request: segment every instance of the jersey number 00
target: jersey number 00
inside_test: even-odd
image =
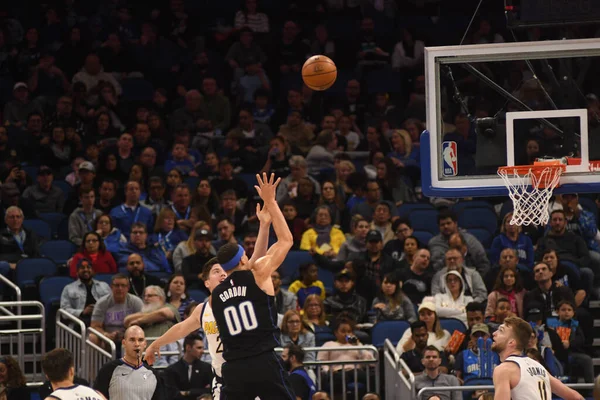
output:
[[[236,306],[229,306],[224,309],[224,315],[227,327],[228,330],[231,336],[235,336],[241,333],[243,330],[248,331],[256,329],[258,327],[258,323],[254,308],[250,301],[245,301]]]

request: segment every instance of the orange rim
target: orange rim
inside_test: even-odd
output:
[[[507,166],[499,167],[497,172],[502,172],[508,175],[514,175],[525,176],[531,172],[537,179],[537,188],[544,188],[548,186],[556,173],[561,174],[566,170],[566,165],[559,163],[555,163],[551,162],[547,163],[542,162],[537,165]],[[540,179],[543,172],[549,168],[553,173],[545,176],[545,179]],[[556,187],[560,187],[560,181],[556,186]]]

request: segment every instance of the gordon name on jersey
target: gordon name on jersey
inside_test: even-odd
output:
[[[234,286],[232,287],[227,289],[222,293],[219,295],[220,301],[225,302],[230,299],[236,297],[245,297],[247,292],[247,287],[245,286]]]

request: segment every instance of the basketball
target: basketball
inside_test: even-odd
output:
[[[322,91],[326,90],[333,85],[337,77],[337,68],[334,62],[328,57],[321,55],[316,55],[309,58],[304,64],[302,68],[302,77],[305,84],[313,90]]]

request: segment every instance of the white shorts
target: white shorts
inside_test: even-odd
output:
[[[223,382],[222,378],[215,375],[212,382],[212,392],[213,400],[220,400],[220,396],[221,388],[223,384]]]

